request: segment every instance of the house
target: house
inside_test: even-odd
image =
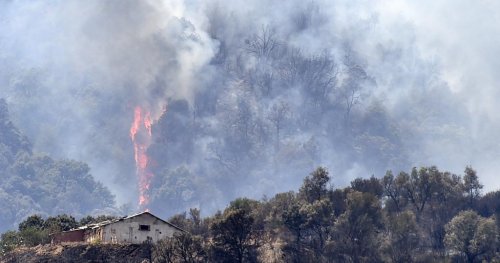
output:
[[[52,234],[50,235],[51,239],[51,243],[73,242],[80,242],[84,241],[84,236],[85,232],[84,229],[74,229],[72,230],[66,231],[59,233]]]
[[[144,212],[130,216],[121,218],[83,226],[79,228],[66,231],[52,235],[52,243],[69,242],[110,243],[120,243],[139,244],[146,242],[156,243],[158,241],[167,237],[171,237],[176,233],[186,232],[178,227],[148,212]]]

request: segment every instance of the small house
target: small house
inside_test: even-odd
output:
[[[91,243],[120,243],[139,244],[145,242],[155,243],[158,241],[167,237],[171,237],[176,233],[185,232],[184,230],[148,212],[144,212],[134,215],[89,225],[56,234],[52,236],[52,243],[69,242],[81,242],[83,241]]]

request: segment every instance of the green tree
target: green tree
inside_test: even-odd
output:
[[[334,233],[333,238],[334,242],[331,256],[342,262],[375,262],[380,261],[379,247],[380,243],[378,240],[377,235],[383,227],[382,212],[380,201],[372,194],[353,191],[347,195],[347,209],[337,220],[334,225]]]
[[[20,223],[18,228],[20,232],[26,229],[31,228],[40,230],[44,228],[44,224],[45,222],[43,218],[39,215],[35,215],[37,214],[30,216]]]
[[[445,232],[445,226],[458,212],[464,208],[464,201],[462,180],[459,176],[446,172],[436,172],[433,181],[434,187],[432,195],[433,196],[429,203],[428,208],[421,223],[422,227],[428,234],[430,238],[430,244],[434,250],[441,254],[444,254],[445,246],[444,242]]]
[[[429,168],[423,167],[417,170],[417,168],[413,168],[410,175],[404,173],[400,173],[400,178],[406,197],[413,206],[416,212],[417,220],[419,220],[420,216],[424,210],[425,207],[431,200],[434,188],[434,176],[438,172],[436,167],[431,167]]]
[[[78,223],[79,226],[85,226],[85,225],[97,223],[105,221],[117,219],[117,217],[116,216],[100,215],[96,217],[90,216],[91,215],[87,216],[86,216],[80,219]]]
[[[46,229],[39,229],[31,227],[29,228],[24,229],[18,233],[21,238],[23,246],[24,245],[29,247],[34,246],[41,244],[45,244],[50,242],[50,240],[48,232]]]
[[[291,260],[298,261],[302,256],[302,244],[305,237],[305,225],[307,221],[307,216],[301,208],[299,204],[295,203],[288,208],[282,215],[282,220],[285,227],[293,234],[294,240],[291,244],[289,244],[284,248],[285,252],[290,255]]]
[[[213,240],[213,256],[215,261],[222,262],[256,262],[256,253],[255,251],[258,246],[254,235],[253,228],[254,218],[250,215],[248,211],[241,209],[226,209],[221,218],[213,222],[210,229],[211,229]]]
[[[387,235],[388,242],[386,245],[384,250],[386,251],[393,262],[413,262],[415,258],[415,252],[418,247],[419,239],[418,227],[414,213],[410,211],[405,211],[398,214],[390,215],[387,221]]]
[[[53,233],[63,231],[67,231],[71,229],[75,228],[79,225],[78,224],[74,217],[66,214],[61,214],[63,215],[58,215],[54,217],[49,217],[45,220],[44,227],[46,229],[50,232],[48,233]]]
[[[315,261],[319,261],[324,259],[325,245],[330,238],[330,234],[333,227],[332,227],[334,220],[333,207],[331,203],[328,199],[325,198],[317,201],[311,204],[304,204],[301,208],[301,212],[305,217],[305,221],[303,225],[306,235],[307,245],[314,253]]]
[[[386,204],[386,208],[392,211],[394,210],[399,212],[403,209],[406,204],[406,201],[404,193],[404,184],[407,180],[407,176],[403,173],[399,175],[395,178],[392,171],[387,171],[385,175],[382,179],[382,184],[384,191],[384,195],[388,197],[388,199],[385,204]]]
[[[12,250],[16,247],[22,244],[22,240],[18,232],[14,231],[7,231],[0,236],[0,254],[3,255],[8,252]]]
[[[470,208],[473,208],[476,203],[476,202],[480,197],[483,186],[480,182],[475,170],[474,171],[471,167],[467,166],[464,173],[465,173],[463,179],[464,191],[468,200],[468,204]]]
[[[494,220],[490,218],[483,218],[473,211],[468,210],[461,212],[450,221],[446,226],[446,230],[445,243],[448,250],[452,253],[458,254],[460,256],[468,262],[480,262],[483,260],[491,260],[491,256],[495,251],[497,243],[497,228]]]
[[[39,244],[44,244],[49,242],[50,240],[48,231],[45,228],[45,221],[39,214],[30,216],[20,223],[18,227],[19,231],[19,237],[21,238],[23,245],[28,246],[35,246]]]
[[[372,175],[369,179],[357,178],[351,182],[351,188],[356,191],[361,192],[370,193],[379,198],[383,196],[384,192],[384,188],[379,179],[378,179],[373,176]]]
[[[329,190],[328,183],[330,179],[328,172],[325,168],[319,167],[317,169],[304,179],[304,182],[299,190],[299,194],[306,202],[312,203],[323,198],[327,196]]]
[[[485,217],[488,217],[494,215],[500,223],[500,191],[496,191],[487,193],[479,199],[476,208],[479,214]],[[500,226],[500,224],[496,225]]]

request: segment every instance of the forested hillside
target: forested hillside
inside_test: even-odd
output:
[[[114,197],[108,189],[94,179],[87,164],[71,160],[56,160],[44,154],[33,152],[29,141],[11,122],[7,105],[5,101],[0,98],[0,227],[0,231],[15,228],[17,224],[31,214],[52,215],[68,213],[78,216],[99,213],[116,213]]]
[[[86,223],[98,215],[113,216],[148,210],[163,218],[171,217],[193,235],[176,237],[155,248],[158,257],[178,257],[187,250],[195,261],[235,262],[272,261],[342,262],[389,261],[399,262],[461,259],[469,262],[497,260],[499,192],[483,193],[475,172],[481,174],[485,192],[500,190],[499,98],[500,63],[494,54],[500,54],[500,1],[372,0],[351,1],[339,0],[78,0],[64,1],[0,0],[0,231],[12,230],[1,237],[5,251],[21,244],[46,244],[49,233]]]
[[[113,1],[36,2],[21,0],[0,3],[0,54],[0,94],[9,104],[13,121],[33,143],[33,148],[56,158],[69,158],[87,163],[96,179],[112,191],[118,204],[127,204],[135,209],[142,193],[152,211],[167,216],[196,206],[210,214],[241,195],[256,198],[298,188],[304,175],[318,166],[324,166],[336,172],[338,184],[345,186],[355,177],[382,176],[387,169],[406,170],[414,166],[434,164],[458,173],[464,164],[474,165],[492,185],[498,152],[496,115],[480,112],[473,95],[488,92],[468,92],[485,86],[455,81],[464,77],[451,74],[436,50],[424,51],[418,24],[407,17],[395,16],[381,3],[369,1],[360,5],[344,1],[278,1],[254,0],[170,1],[166,2],[129,0]],[[131,142],[130,131],[137,107],[148,115],[148,144],[138,148]],[[149,159],[142,163],[148,170],[147,186],[140,186],[133,150],[140,148]]]
[[[77,262],[115,256],[117,250],[130,251],[149,251],[152,262],[311,262],[497,262],[500,258],[499,233],[500,191],[483,194],[478,175],[471,167],[466,167],[463,176],[441,171],[435,167],[422,167],[394,174],[390,170],[381,178],[358,178],[352,181],[348,187],[335,187],[335,175],[330,175],[325,168],[318,168],[305,178],[299,190],[279,193],[271,197],[258,200],[243,198],[235,199],[223,210],[208,217],[202,217],[198,208],[171,217],[170,222],[188,231],[166,239],[152,246],[145,244],[140,248],[126,245],[112,245],[86,244],[37,247],[33,249],[18,249],[24,245],[30,247],[49,242],[48,232],[62,230],[109,218],[105,217],[86,217],[79,221],[66,215],[44,218],[38,215],[31,216],[19,224],[19,231],[10,231],[3,234],[0,249],[6,259],[21,256],[34,262],[42,259],[52,261],[73,259]],[[134,260],[138,253],[122,252],[122,261]]]

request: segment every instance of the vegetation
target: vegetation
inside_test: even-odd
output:
[[[186,250],[178,239],[196,240],[196,249],[191,251],[193,256],[188,260],[175,256],[158,262],[389,262],[427,262],[431,261],[478,262],[499,260],[498,233],[498,216],[500,201],[498,192],[489,193],[483,196],[481,192],[482,187],[475,172],[471,167],[467,167],[463,176],[440,171],[435,167],[413,168],[410,173],[402,172],[395,176],[389,170],[383,178],[354,179],[349,187],[334,189],[327,169],[319,168],[305,178],[298,192],[279,193],[272,198],[259,201],[241,198],[234,201],[223,211],[200,221],[198,210],[191,210],[189,216],[182,214],[173,217],[172,221],[189,231],[192,235],[165,240],[154,248],[157,254],[179,255]]]
[[[45,155],[33,153],[31,144],[28,140],[13,124],[9,119],[9,113],[5,101],[0,98],[0,179],[0,221],[0,231],[11,229],[22,220],[32,214],[49,215],[68,213],[80,217],[87,214],[104,213],[110,213],[115,205],[113,195],[100,183],[95,181],[90,173],[90,169],[85,163],[69,160],[55,160]],[[35,218],[29,217],[31,221],[22,223],[40,228],[41,217]],[[27,233],[33,229],[20,224],[20,230]],[[65,220],[62,218],[50,217],[46,220]],[[63,226],[64,229],[74,226],[70,224]]]
[[[472,262],[488,262],[500,260],[500,249],[498,245],[500,196],[499,191],[481,195],[482,187],[475,172],[471,167],[467,167],[463,176],[440,171],[435,167],[414,168],[410,173],[401,172],[395,176],[389,170],[383,178],[354,179],[349,187],[334,189],[328,170],[320,167],[305,178],[298,192],[279,193],[272,198],[258,201],[245,198],[236,199],[223,211],[202,219],[198,208],[173,216],[169,221],[189,231],[163,240],[153,247],[151,256],[157,262],[427,262],[431,261]],[[65,230],[89,223],[109,219],[105,216],[82,218],[79,222],[67,215],[45,218],[33,214],[20,223],[18,231],[8,231],[1,235],[0,249],[4,253],[20,245],[32,246],[49,242],[48,233]]]
[[[356,178],[349,187],[334,189],[328,170],[320,167],[305,178],[298,192],[285,192],[260,201],[242,198],[234,200],[225,210],[203,219],[198,209],[191,209],[188,214],[177,214],[170,220],[190,233],[165,239],[153,248],[153,256],[167,262],[338,262],[421,262],[436,259],[470,262],[491,261],[498,258],[498,237],[500,205],[500,191],[482,194],[482,186],[476,173],[470,166],[466,168],[463,176],[440,171],[435,167],[413,168],[409,173],[401,172],[395,176],[390,170],[381,178]],[[1,235],[0,248],[2,254],[18,246],[33,246],[50,242],[49,234],[113,218],[109,216],[92,217],[83,215],[114,205],[113,195],[91,177],[88,165],[70,160],[57,161],[47,156],[34,154],[28,141],[9,120],[5,101],[0,101],[0,173],[3,179],[0,183],[1,226],[6,231],[13,222],[19,222],[17,231],[7,231]],[[186,187],[175,190],[182,196],[188,196],[190,187],[198,183],[190,179],[189,169],[180,167],[163,178],[165,184]],[[156,193],[167,195],[157,200],[174,203],[178,199],[165,189]],[[47,213],[60,215],[47,217]],[[78,222],[73,216],[81,218]]]
[[[339,1],[223,1],[216,0],[164,6],[147,1],[96,1],[84,7],[77,3],[31,3],[27,1],[3,1],[0,10],[0,78],[1,96],[11,103],[11,116],[4,100],[0,101],[0,226],[2,253],[21,245],[30,246],[47,243],[51,233],[106,219],[83,216],[117,213],[113,194],[92,176],[89,165],[80,161],[56,159],[52,156],[78,156],[92,164],[102,182],[106,182],[126,202],[135,198],[130,182],[136,183],[133,151],[128,133],[134,105],[151,111],[151,143],[146,150],[151,181],[146,188],[149,210],[162,215],[171,215],[196,206],[213,216],[202,218],[198,209],[173,216],[170,220],[191,232],[164,240],[153,250],[159,261],[274,262],[349,262],[384,261],[401,262],[442,260],[475,262],[497,260],[500,191],[484,194],[475,170],[468,166],[461,177],[429,166],[398,173],[384,172],[390,167],[399,172],[415,163],[454,164],[476,159],[479,166],[495,160],[497,121],[489,104],[475,106],[479,103],[493,101],[489,81],[467,79],[468,71],[444,67],[458,60],[442,54],[489,54],[494,52],[439,52],[447,48],[425,51],[429,44],[459,41],[429,41],[419,26],[429,24],[402,15],[386,19],[383,4],[358,5]],[[378,177],[354,179],[348,188],[334,188],[334,183],[371,171]],[[327,170],[320,167],[302,181],[303,177],[320,163],[335,169],[338,181],[332,180]],[[254,198],[271,193],[279,193],[263,200],[235,199],[241,195]],[[476,87],[489,87],[473,96],[467,91]],[[39,19],[55,6],[51,19]],[[214,211],[234,199],[224,211]],[[22,126],[25,136],[11,120]],[[33,150],[48,151],[51,156]],[[476,65],[489,63],[461,63]]]
[[[201,1],[202,22],[185,17],[173,19],[166,28],[149,24],[166,19],[160,7],[145,1],[135,1],[128,4],[98,2],[81,24],[93,29],[71,30],[67,33],[91,31],[95,34],[76,34],[64,50],[56,49],[42,57],[52,62],[33,65],[23,60],[32,61],[33,50],[25,54],[16,48],[0,57],[0,94],[10,102],[12,117],[38,148],[55,156],[77,156],[91,165],[95,176],[114,190],[120,200],[136,202],[136,179],[133,150],[128,133],[136,105],[152,111],[152,142],[148,149],[149,167],[154,176],[147,192],[151,211],[164,215],[171,215],[195,207],[203,207],[205,213],[212,213],[241,194],[254,198],[298,188],[304,176],[320,164],[333,168],[344,178],[369,172],[381,177],[388,168],[403,170],[413,163],[429,163],[438,155],[439,163],[454,164],[473,159],[476,152],[462,149],[495,149],[488,144],[474,144],[472,124],[483,122],[473,121],[455,87],[442,81],[441,70],[432,58],[429,62],[412,42],[378,41],[371,29],[384,28],[378,19],[366,19],[369,15],[340,15],[345,5],[330,1],[293,1],[285,6],[279,0],[261,5],[258,1],[222,5],[216,1]],[[94,182],[78,182],[89,174],[88,167],[80,162],[65,162],[30,156],[20,162],[37,161],[41,166],[76,167],[66,176],[73,181],[66,186],[67,179],[59,181],[59,168],[40,171],[41,175],[26,172],[6,175],[14,177],[21,190],[11,187],[0,190],[1,205],[7,204],[1,225],[12,227],[32,213],[54,215],[64,213],[81,216],[112,206],[105,190],[92,192]],[[56,23],[24,22],[39,26],[40,32],[66,32]],[[13,21],[41,17],[36,8],[30,9],[36,15],[15,16],[16,2],[7,13],[16,17]],[[116,27],[100,21],[116,15],[114,20],[133,23]],[[109,44],[109,39],[123,38],[132,41],[119,47]],[[57,39],[46,36],[32,43],[43,43]],[[35,183],[25,180],[23,175],[39,178]],[[26,191],[25,185],[44,186]],[[63,54],[64,60],[54,59],[53,54]],[[14,26],[13,35],[25,32]],[[10,203],[22,208],[19,212],[11,208]],[[129,52],[129,46],[139,47],[135,52]],[[72,12],[58,12],[58,18]],[[30,48],[38,45],[11,45]],[[131,22],[129,12],[137,15]],[[91,46],[84,44],[89,40],[96,44]],[[281,10],[275,14],[266,10]],[[73,21],[73,16],[61,21]],[[129,28],[132,32],[117,30]],[[130,11],[115,12],[124,8]],[[72,5],[61,3],[64,8]]]

